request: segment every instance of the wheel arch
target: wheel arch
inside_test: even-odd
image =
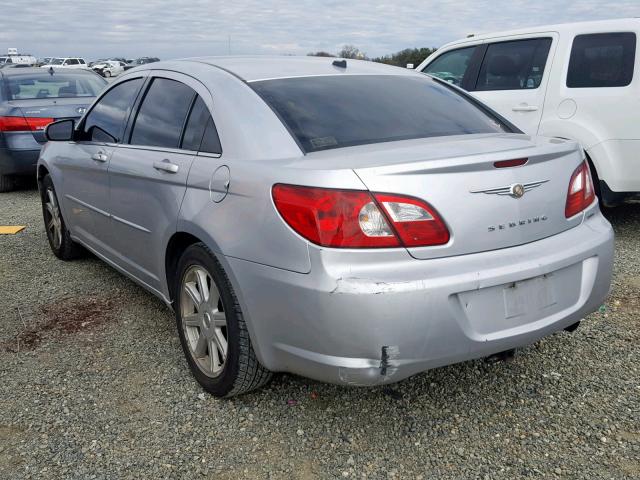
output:
[[[169,238],[165,252],[165,276],[169,301],[173,303],[174,299],[174,277],[177,269],[177,265],[182,254],[190,245],[197,243],[203,243],[213,252],[223,269],[235,293],[244,317],[255,352],[260,362],[264,363],[264,357],[260,347],[260,343],[256,341],[256,335],[250,313],[245,302],[242,289],[241,289],[237,278],[228,261],[218,247],[218,243],[205,232],[195,225],[187,222],[179,222],[177,231]]]

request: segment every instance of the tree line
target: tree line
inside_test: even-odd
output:
[[[406,67],[407,63],[416,66],[420,63],[436,50],[436,48],[408,48],[392,54],[378,57],[370,58],[363,52],[353,45],[344,45],[342,49],[335,54],[324,51],[310,52],[307,56],[332,57],[336,57],[350,59],[368,60],[381,63],[402,67]]]

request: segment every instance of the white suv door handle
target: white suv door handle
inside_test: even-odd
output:
[[[99,152],[92,155],[92,160],[103,163],[107,161],[108,160],[108,156],[105,154],[101,152]]]
[[[160,162],[154,162],[153,167],[157,170],[164,171],[168,173],[172,173],[174,174],[178,172],[179,168],[179,166],[170,162],[170,161],[166,159]]]
[[[513,106],[512,111],[517,112],[533,112],[538,110],[538,106],[524,104],[522,105]]]

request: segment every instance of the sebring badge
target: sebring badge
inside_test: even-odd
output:
[[[479,193],[500,195],[504,196],[508,195],[512,197],[517,199],[523,197],[525,193],[538,187],[549,181],[548,179],[543,181],[539,181],[522,184],[518,183],[508,186],[489,189],[483,190],[474,190],[469,193]]]

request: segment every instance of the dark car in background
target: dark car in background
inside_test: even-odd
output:
[[[80,118],[107,82],[94,72],[78,69],[69,69],[63,70],[32,68],[5,68],[0,71],[0,192],[12,190],[19,176],[35,175],[40,150],[45,141],[44,130],[47,125],[56,120],[69,118],[76,119]]]
[[[156,57],[141,57],[124,66],[125,71],[138,66],[156,62],[160,61],[160,59]]]

